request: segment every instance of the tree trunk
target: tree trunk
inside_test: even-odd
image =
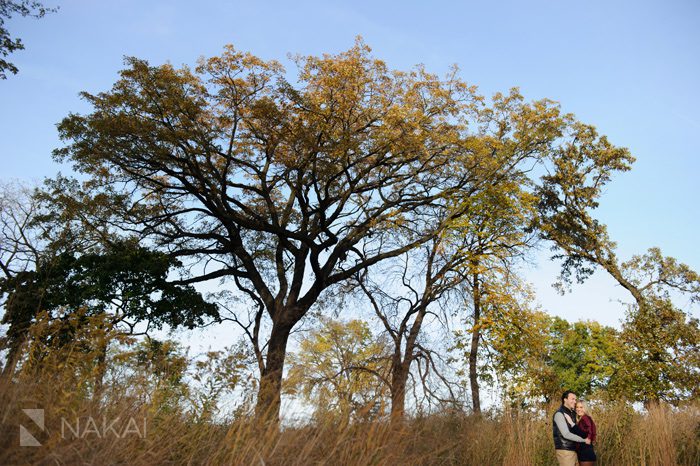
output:
[[[637,303],[640,310],[646,305],[646,300],[640,290],[629,281],[625,279],[621,271],[616,262],[610,261],[606,261],[601,264],[616,281],[624,288],[630,292]]]
[[[99,403],[102,396],[104,385],[104,379],[107,367],[106,364],[108,344],[104,341],[98,341],[99,349],[98,355],[96,361],[96,366],[94,381],[94,385],[93,400],[95,403]]]
[[[5,383],[5,382],[9,383],[11,381],[15,371],[19,357],[19,353],[15,348],[11,348],[8,354],[5,366],[4,366],[0,375],[0,382]]]
[[[481,309],[481,299],[479,281],[479,276],[475,273],[473,276],[473,302],[474,316],[469,358],[469,373],[472,401],[472,406],[474,414],[479,415],[481,414],[479,385],[478,380],[477,362],[478,350],[480,336],[480,332],[479,328]]]
[[[279,422],[281,396],[281,387],[287,343],[292,326],[273,323],[267,353],[266,364],[261,377],[257,400],[255,410],[255,416],[257,420],[265,422]]]
[[[403,361],[402,357],[400,340],[396,343],[395,352],[392,362],[392,369],[391,392],[392,401],[391,412],[391,423],[402,421],[405,413],[405,395],[408,378],[412,362],[413,362],[417,339],[427,310],[427,302],[422,302],[417,312],[406,341],[404,352]]]
[[[475,330],[472,335],[469,362],[470,367],[469,372],[472,401],[472,406],[474,414],[479,415],[481,414],[480,399],[480,390],[478,381],[477,364],[477,355],[480,336],[480,331]]]
[[[392,424],[400,422],[403,420],[405,412],[405,398],[408,375],[409,373],[410,361],[401,361],[399,356],[398,360],[394,359],[392,363],[391,392],[391,408],[390,419]]]
[[[16,370],[17,365],[21,357],[22,348],[24,344],[26,336],[17,341],[14,341],[9,348],[7,357],[5,365],[2,370],[2,374],[0,374],[0,381],[6,382],[10,382]]]

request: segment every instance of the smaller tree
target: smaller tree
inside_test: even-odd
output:
[[[160,412],[177,413],[181,411],[191,394],[186,378],[189,362],[186,349],[177,342],[172,340],[158,340],[147,337],[137,342],[133,338],[130,345],[115,348],[108,363],[108,387],[116,392],[124,391],[126,395],[137,398],[142,403],[150,404]]]
[[[314,330],[301,341],[299,351],[290,356],[290,368],[285,384],[287,393],[300,394],[316,407],[316,416],[321,419],[326,415],[337,416],[346,423],[355,418],[366,418],[383,414],[389,391],[388,375],[390,354],[388,342],[373,335],[367,323],[361,320],[353,320],[345,322],[322,318],[320,327]]]
[[[237,345],[217,351],[209,351],[195,357],[189,356],[189,349],[172,340],[158,340],[147,336],[143,339],[127,338],[126,344],[116,345],[109,352],[105,386],[112,398],[134,398],[141,404],[150,404],[156,411],[180,414],[197,423],[211,423],[235,402],[235,408],[250,408],[250,397],[238,397],[254,383],[250,369],[251,361],[244,345]],[[240,413],[241,409],[231,410],[234,415]]]
[[[18,360],[20,347],[32,321],[41,309],[40,303],[42,294],[40,289],[35,289],[31,292],[21,284],[41,276],[40,269],[46,272],[51,271],[54,259],[73,241],[66,241],[65,232],[58,230],[48,234],[45,223],[38,221],[46,212],[31,187],[13,182],[0,182],[0,302],[5,310],[0,323],[10,325],[0,341],[0,348],[7,350],[6,360],[3,369],[3,376],[13,372]],[[76,241],[70,248],[78,246]]]
[[[531,289],[513,273],[483,273],[479,275],[480,291],[477,301],[479,307],[479,316],[465,316],[466,322],[465,329],[455,331],[456,340],[453,349],[468,370],[460,370],[460,375],[468,375],[470,386],[473,388],[475,377],[491,386],[498,382],[504,389],[507,398],[513,399],[530,398],[539,398],[542,391],[536,381],[546,381],[549,377],[545,368],[546,340],[549,318],[546,314],[532,309],[533,294]],[[479,335],[478,358],[474,356],[474,335]],[[499,272],[508,272],[502,268]]]
[[[480,354],[484,329],[488,327],[490,319],[509,319],[509,314],[520,305],[517,298],[528,294],[513,271],[517,263],[533,245],[535,239],[530,228],[535,200],[532,195],[523,189],[524,180],[516,178],[503,181],[489,190],[485,191],[483,196],[477,196],[469,219],[462,218],[455,223],[462,228],[456,228],[453,234],[465,236],[462,254],[469,257],[466,273],[469,277],[465,284],[471,299],[466,306],[468,310],[467,322],[470,327],[469,360],[469,376],[473,413],[481,414],[481,405],[479,379]]]
[[[403,420],[410,378],[417,372],[426,400],[436,399],[441,402],[453,402],[457,399],[448,380],[439,369],[440,353],[429,348],[423,340],[424,326],[428,326],[430,318],[442,314],[439,309],[445,309],[450,295],[465,279],[463,268],[469,258],[458,245],[451,244],[437,236],[422,247],[389,263],[387,267],[378,268],[373,275],[369,273],[357,278],[357,287],[361,289],[390,339],[391,352],[390,367],[391,418],[394,423]],[[449,392],[447,397],[442,396],[428,384],[429,374],[434,375],[443,387]]]
[[[543,401],[548,403],[555,399],[564,389],[569,389],[584,397],[600,394],[608,388],[614,375],[620,367],[622,348],[618,333],[615,329],[590,321],[570,323],[564,319],[518,305],[507,308],[507,312],[501,312],[497,318],[489,317],[482,322],[486,351],[485,365],[481,375],[487,379],[495,375],[503,388],[505,397],[512,403],[523,406]],[[464,335],[458,335],[458,341],[464,346]]]
[[[252,368],[254,358],[244,341],[241,341],[237,344],[219,351],[207,351],[202,358],[195,360],[192,368],[190,404],[199,421],[211,421],[215,415],[219,414],[222,408],[231,402],[232,395],[241,395],[233,411],[234,415],[250,408],[251,396],[258,381]]]
[[[87,315],[104,315],[102,323],[108,327],[125,334],[147,333],[151,326],[160,327],[165,324],[175,327],[182,326],[190,328],[203,324],[206,318],[218,319],[218,312],[215,305],[205,302],[201,295],[190,285],[179,285],[166,281],[170,272],[177,270],[179,263],[165,254],[142,248],[132,241],[114,242],[106,251],[77,255],[67,252],[62,253],[46,264],[40,262],[35,270],[25,270],[12,277],[0,279],[0,292],[7,295],[2,323],[10,325],[2,343],[11,351],[4,371],[6,376],[12,373],[28,328],[40,311],[47,311],[50,318],[64,320],[74,312],[80,310]],[[73,327],[66,327],[66,331],[53,337],[68,344],[74,337]],[[103,369],[108,347],[103,345],[99,362]],[[96,392],[104,374],[103,370],[96,373]],[[145,322],[146,328],[137,333],[136,325]]]
[[[621,351],[619,336],[616,330],[593,321],[582,321],[570,323],[560,317],[554,317],[550,320],[549,333],[547,343],[549,347],[546,363],[554,375],[555,384],[555,394],[566,389],[572,390],[582,397],[586,397],[607,388],[611,377],[619,366]]]
[[[675,404],[685,400],[697,399],[700,395],[700,322],[688,312],[677,306],[673,300],[680,295],[689,298],[689,305],[700,302],[700,276],[686,265],[678,262],[673,258],[663,256],[659,248],[651,248],[646,254],[637,256],[622,264],[620,274],[634,292],[635,301],[629,308],[621,335],[625,348],[622,367],[616,375],[611,388],[616,394],[648,405],[662,400]]]
[[[58,387],[70,387],[70,390],[59,390],[66,399],[83,400],[94,397],[95,391],[96,372],[103,373],[104,348],[109,346],[132,345],[135,339],[106,324],[109,318],[106,314],[90,314],[85,307],[64,314],[59,319],[45,311],[38,312],[29,328],[25,340],[23,355],[13,375],[13,380],[19,381],[17,386],[36,385]]]

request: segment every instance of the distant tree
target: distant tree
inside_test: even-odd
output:
[[[677,306],[673,301],[683,297],[687,298],[689,306],[700,303],[700,276],[686,265],[664,256],[658,248],[651,248],[646,254],[637,256],[621,265],[621,274],[634,292],[636,300],[629,308],[621,336],[625,349],[622,366],[614,379],[611,389],[616,395],[643,402],[647,405],[661,401],[676,404],[684,400],[697,399],[700,395],[700,322],[690,312]]]
[[[440,355],[424,344],[421,334],[426,318],[434,317],[449,296],[467,278],[463,271],[469,258],[457,245],[451,245],[441,236],[437,236],[426,244],[393,261],[387,261],[383,267],[375,269],[375,277],[365,274],[358,277],[357,286],[365,295],[391,342],[390,374],[391,418],[393,422],[401,421],[404,416],[407,391],[412,370],[416,368],[420,375],[420,380],[425,382],[430,372],[445,382],[448,381],[441,375],[435,360]],[[428,396],[436,397],[426,382],[421,385]],[[453,393],[449,395],[453,402],[456,398]],[[449,390],[451,384],[442,383]]]
[[[47,311],[50,318],[65,319],[74,311],[83,309],[86,315],[102,314],[109,317],[104,323],[112,328],[120,328],[124,334],[137,334],[136,326],[143,322],[145,326],[138,333],[146,334],[151,326],[159,327],[166,323],[172,327],[185,326],[191,328],[202,325],[206,318],[218,319],[218,311],[215,305],[204,301],[201,295],[190,285],[173,284],[167,280],[169,274],[177,270],[177,261],[167,255],[140,247],[132,241],[120,241],[112,244],[108,250],[100,252],[90,252],[77,255],[66,252],[59,254],[49,263],[39,262],[34,270],[27,270],[8,278],[0,279],[0,292],[7,296],[2,323],[9,326],[3,343],[10,351],[7,368],[9,374],[13,370],[12,361],[16,361],[21,344],[31,323],[40,311]],[[67,343],[72,340],[73,334],[68,331],[62,334],[53,334],[51,338],[58,338]],[[103,364],[107,349],[103,347],[101,357]]]
[[[48,235],[44,224],[39,221],[43,213],[41,204],[30,187],[14,182],[0,182],[0,302],[4,309],[2,323],[10,324],[5,334],[0,340],[0,347],[8,351],[3,371],[4,375],[12,373],[16,365],[22,340],[34,317],[40,310],[40,293],[24,293],[19,296],[13,296],[14,286],[36,273],[37,267],[41,264],[41,268],[48,271],[50,262],[70,243],[61,231],[57,231],[52,235]]]
[[[591,321],[570,323],[558,317],[554,317],[551,321],[547,343],[549,348],[546,364],[552,371],[557,384],[554,392],[549,394],[549,400],[555,399],[555,394],[568,388],[574,391],[581,397],[586,397],[600,392],[608,388],[611,378],[619,366],[622,353],[622,347],[618,333],[615,329],[603,326],[596,322]]]
[[[45,311],[40,311],[34,317],[23,340],[22,356],[10,380],[18,380],[44,381],[48,385],[76,387],[68,396],[77,399],[85,400],[91,397],[96,401],[100,399],[102,392],[103,373],[106,368],[105,359],[105,350],[108,346],[127,342],[130,338],[108,324],[109,318],[106,314],[89,314],[84,307],[64,314],[59,319]]]
[[[15,65],[3,59],[15,51],[24,49],[24,43],[18,38],[13,39],[5,25],[5,21],[10,19],[16,15],[27,17],[41,18],[47,13],[58,11],[57,8],[47,8],[40,2],[32,0],[0,0],[0,57],[0,75],[0,79],[7,79],[6,72],[15,74],[19,71]]]
[[[32,268],[40,255],[38,240],[35,233],[32,229],[32,224],[39,213],[39,208],[36,202],[33,202],[31,189],[16,183],[0,182],[0,270],[3,278],[10,278],[21,272]]]
[[[329,414],[348,422],[353,418],[365,418],[383,414],[389,391],[389,368],[390,350],[388,342],[374,336],[366,323],[360,320],[353,320],[345,322],[322,318],[320,327],[312,331],[308,336],[301,340],[299,351],[290,355],[289,372],[285,382],[286,391],[301,395],[315,406],[317,415],[321,418]]]
[[[236,344],[219,351],[207,351],[203,356],[194,360],[191,374],[189,403],[193,412],[199,421],[212,421],[215,415],[219,413],[223,407],[233,408],[233,414],[249,411],[251,398],[258,380],[254,373],[252,357],[250,349],[242,339]],[[239,395],[239,403],[231,407],[231,398],[235,395]]]
[[[604,395],[621,364],[623,348],[618,332],[614,329],[592,321],[571,323],[559,317],[551,317],[541,312],[529,312],[521,309],[516,321],[496,320],[485,332],[490,344],[492,369],[497,373],[507,399],[520,405],[543,401],[547,403],[553,400],[565,389],[574,390],[579,396]]]
[[[0,188],[0,301],[4,311],[0,320],[8,328],[0,340],[0,348],[8,350],[2,377],[8,377],[13,373],[29,328],[41,311],[47,311],[49,318],[68,319],[70,313],[80,311],[87,315],[106,314],[109,318],[104,323],[126,334],[134,334],[136,325],[144,323],[139,332],[146,333],[149,327],[158,327],[166,324],[174,327],[202,325],[206,318],[218,319],[218,310],[214,304],[206,303],[191,285],[178,285],[165,280],[169,275],[182,270],[177,260],[161,252],[154,252],[138,245],[135,240],[121,239],[107,233],[96,234],[80,230],[71,219],[84,214],[87,206],[77,207],[71,212],[59,209],[44,198],[34,189],[15,183],[1,183]],[[69,330],[75,326],[66,326],[67,332],[60,338],[67,343],[72,338]]]
[[[646,255],[636,256],[624,264],[616,256],[616,245],[608,236],[606,227],[591,215],[597,204],[596,198],[615,170],[628,170],[633,158],[625,152],[608,150],[600,152],[600,156],[587,162],[576,152],[558,162],[551,173],[543,177],[544,183],[538,187],[539,206],[538,227],[543,238],[550,240],[561,253],[556,256],[564,259],[561,276],[563,285],[570,284],[574,277],[581,283],[599,266],[612,276],[634,299],[625,324],[622,337],[630,346],[631,351],[626,352],[621,374],[613,380],[626,381],[615,384],[617,393],[625,393],[633,399],[648,404],[661,400],[676,401],[690,397],[697,392],[698,363],[697,320],[674,304],[673,296],[689,298],[691,304],[700,302],[700,277],[689,267],[673,258],[663,256],[659,249],[651,248]]]
[[[195,418],[208,419],[211,411],[218,401],[218,394],[212,394],[211,404],[206,407],[199,404],[199,392],[195,386],[201,380],[203,371],[191,367],[192,362],[188,353],[188,348],[184,348],[178,341],[167,339],[163,340],[147,337],[140,339],[130,338],[126,344],[116,345],[110,350],[105,379],[106,390],[112,390],[111,397],[132,397],[149,404],[159,412],[183,415],[190,409]],[[209,359],[212,364],[208,369],[215,372],[218,361],[217,356],[213,355]],[[196,379],[193,385],[189,376],[191,371]]]

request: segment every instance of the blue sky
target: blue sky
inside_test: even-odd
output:
[[[12,34],[22,38],[27,49],[10,56],[21,72],[0,83],[0,177],[36,180],[55,174],[59,168],[50,159],[51,150],[60,145],[54,125],[69,113],[89,110],[77,95],[81,91],[97,92],[108,89],[115,80],[125,54],[145,58],[154,63],[195,64],[197,57],[217,55],[228,43],[266,59],[277,59],[288,64],[287,55],[331,53],[349,48],[358,34],[392,67],[405,69],[422,62],[430,71],[444,73],[452,63],[459,65],[462,77],[488,95],[517,85],[528,99],[551,98],[585,122],[593,124],[615,144],[628,147],[638,159],[633,170],[612,181],[603,199],[597,216],[606,223],[623,259],[654,245],[700,271],[700,250],[695,239],[700,226],[700,155],[696,138],[700,133],[700,2],[689,0],[645,1],[473,1],[469,2],[355,1],[240,2],[236,1],[132,1],[57,0],[61,10],[40,20],[17,18],[6,23]],[[570,319],[595,319],[614,326],[624,314],[616,300],[628,297],[602,272],[568,296],[560,297],[548,286],[556,277],[557,265],[548,263],[546,251],[540,255],[539,267],[528,271],[528,277],[535,285],[543,308]]]

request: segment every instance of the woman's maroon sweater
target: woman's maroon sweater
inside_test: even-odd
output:
[[[584,414],[581,418],[578,423],[579,428],[590,438],[592,443],[596,441],[596,427],[594,422],[592,418],[588,415]]]

